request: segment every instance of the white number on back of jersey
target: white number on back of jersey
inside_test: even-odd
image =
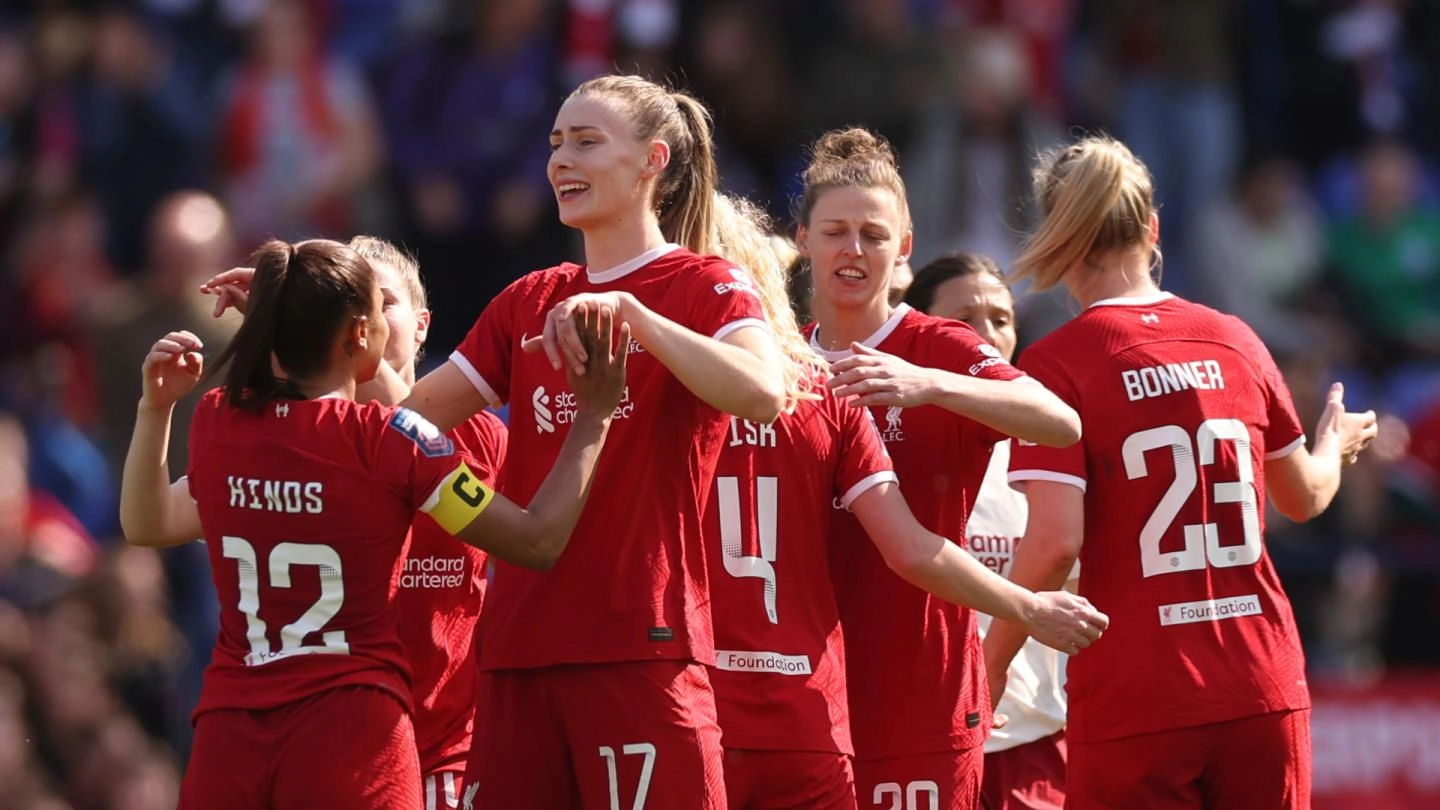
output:
[[[739,489],[740,481],[736,476],[722,476],[717,478],[721,538],[724,566],[729,575],[739,578],[760,578],[764,584],[764,606],[770,623],[778,624],[777,601],[777,579],[773,563],[777,558],[778,492],[778,478],[761,476],[756,478],[756,514],[760,556],[744,556]]]
[[[1121,450],[1128,478],[1132,480],[1149,476],[1145,455],[1148,451],[1169,448],[1174,461],[1175,477],[1142,529],[1140,535],[1142,575],[1148,577],[1174,572],[1201,570],[1208,564],[1215,567],[1234,567],[1255,564],[1263,552],[1248,429],[1243,422],[1233,419],[1210,419],[1200,424],[1193,443],[1187,430],[1177,425],[1169,425],[1137,432],[1126,439]],[[1234,442],[1237,459],[1238,481],[1215,483],[1209,496],[1213,504],[1239,503],[1241,507],[1243,544],[1238,546],[1221,546],[1216,522],[1182,525],[1184,547],[1174,551],[1161,551],[1161,540],[1197,487],[1199,467],[1215,464],[1217,445],[1222,441]],[[1194,451],[1198,444],[1198,461]]]
[[[319,572],[320,595],[316,602],[296,620],[280,629],[280,650],[272,651],[266,623],[259,617],[260,599],[259,561],[255,548],[242,537],[223,536],[222,555],[237,562],[239,593],[238,608],[246,618],[247,636],[251,649],[245,660],[246,666],[259,666],[296,655],[317,654],[349,654],[348,643],[343,629],[322,632],[319,644],[303,645],[305,637],[320,631],[340,610],[345,601],[341,559],[334,547],[319,544],[279,543],[269,554],[268,571],[271,587],[291,588],[291,567],[299,565],[315,566]]]
[[[940,810],[940,800],[938,783],[928,780],[917,780],[909,783],[903,787],[897,782],[880,783],[876,785],[873,794],[873,806],[884,807],[887,799],[891,802],[885,810]]]

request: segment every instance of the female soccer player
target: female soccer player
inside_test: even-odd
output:
[[[832,363],[834,393],[871,408],[911,508],[925,529],[959,542],[995,443],[1008,435],[1049,445],[1068,445],[1079,439],[1079,417],[1050,391],[1025,379],[967,325],[924,315],[903,304],[893,308],[887,300],[890,276],[908,256],[912,239],[904,188],[889,144],[864,129],[825,133],[814,145],[799,206],[797,246],[811,261],[817,326],[810,333],[812,346]],[[862,806],[918,805],[971,806],[978,800],[983,742],[991,722],[973,610],[932,596],[893,573],[855,519],[840,514],[836,531],[835,584],[845,636],[857,794]],[[1101,628],[1076,620],[1073,640],[1095,637]]]
[[[1340,385],[1333,386],[1309,452],[1288,391],[1268,351],[1248,326],[1236,319],[1160,291],[1152,274],[1158,259],[1159,224],[1149,172],[1123,144],[1106,137],[1089,137],[1045,155],[1035,173],[1035,189],[1043,220],[1017,260],[1016,273],[1040,292],[1061,283],[1085,311],[1025,351],[1022,366],[1079,410],[1087,428],[1084,442],[1065,449],[1016,446],[1009,479],[1024,484],[1031,515],[1011,578],[1026,587],[1057,587],[1080,557],[1080,591],[1115,617],[1114,628],[1101,642],[1069,662],[1068,801],[1071,808],[1306,808],[1310,802],[1309,695],[1294,617],[1263,543],[1266,495],[1282,516],[1305,521],[1324,510],[1338,489],[1342,470],[1376,435],[1374,413],[1346,414]],[[999,685],[1025,631],[997,620],[985,642],[992,683]]]
[[[1031,639],[1011,664],[1004,690],[995,711],[1008,719],[1004,727],[994,728],[986,741],[980,806],[986,810],[1060,810],[1064,807],[1066,698],[1064,688],[1065,656]],[[997,348],[1006,362],[1012,360],[1018,341],[1013,297],[998,266],[989,257],[972,253],[954,253],[939,258],[920,268],[905,297],[906,303],[927,314],[970,324],[981,338]],[[966,541],[972,555],[1002,576],[1010,576],[1014,550],[1024,532],[1027,517],[1025,497],[1008,485],[1007,476],[1011,449],[1009,440],[997,444],[966,526]],[[976,618],[983,638],[992,616],[983,613]],[[1075,571],[1065,584],[1066,590],[1075,591]]]
[[[339,243],[316,240],[292,245],[272,241],[257,254],[253,293],[243,325],[216,364],[229,367],[223,387],[203,397],[191,430],[191,468],[182,482],[170,486],[165,456],[172,404],[197,384],[201,371],[200,342],[188,333],[173,333],[158,341],[143,367],[144,389],[122,487],[121,519],[128,541],[140,545],[174,545],[204,533],[221,602],[221,629],[197,709],[194,749],[182,789],[181,807],[244,808],[284,805],[420,808],[420,776],[410,715],[410,681],[392,611],[412,515],[422,510],[448,531],[515,563],[552,566],[579,516],[614,409],[622,394],[628,330],[622,328],[618,350],[610,350],[612,322],[607,313],[585,318],[581,329],[592,348],[585,375],[570,375],[577,402],[574,428],[554,468],[525,511],[492,492],[473,471],[481,465],[413,411],[353,402],[355,387],[377,373],[388,337],[382,294],[369,262]]]
[[[732,417],[729,438],[718,463],[716,486],[705,521],[711,556],[717,670],[713,676],[725,746],[727,798],[733,810],[796,807],[830,810],[856,807],[844,673],[845,657],[828,561],[831,551],[830,526],[838,510],[851,509],[890,568],[903,579],[944,599],[1018,618],[1055,643],[1069,643],[1071,629],[1083,621],[1101,629],[1106,619],[1070,593],[1029,594],[984,568],[957,545],[922,528],[901,496],[889,458],[867,410],[848,407],[825,387],[822,363],[799,334],[788,300],[780,260],[768,242],[742,238],[757,228],[732,228],[742,240],[720,240],[722,253],[751,267],[756,286],[791,372],[788,408],[770,425]],[[721,219],[745,217],[745,207],[724,206]]]
[[[587,358],[569,321],[598,305],[611,307],[633,333],[626,395],[616,411],[612,451],[602,456],[595,499],[582,517],[569,550],[553,570],[541,574],[498,563],[480,623],[484,640],[479,659],[489,691],[468,774],[476,807],[649,806],[724,807],[720,741],[707,665],[714,660],[708,585],[699,528],[726,428],[726,412],[767,424],[781,411],[784,388],[778,354],[747,272],[710,256],[716,174],[708,116],[696,100],[633,76],[608,76],[584,83],[564,102],[554,123],[548,172],[563,222],[583,232],[586,266],[568,264],[528,274],[494,298],[450,361],[420,380],[406,402],[445,428],[489,403],[511,402],[511,446],[505,476],[507,494],[528,498],[571,427],[575,399],[563,376]]]
[[[412,527],[411,542],[397,593],[400,633],[411,668],[415,735],[420,761],[426,810],[459,808],[463,792],[463,777],[477,709],[475,698],[475,628],[484,598],[486,554],[476,547],[457,543],[429,516],[417,513]],[[361,235],[348,244],[371,265],[380,286],[389,334],[383,357],[407,388],[414,385],[416,361],[428,335],[431,315],[418,267],[412,257],[388,241]],[[445,434],[482,465],[474,470],[485,485],[493,487],[506,452],[507,433],[503,422],[484,409]],[[215,276],[200,289],[217,296],[216,317],[231,305],[245,311],[254,268],[235,268]]]

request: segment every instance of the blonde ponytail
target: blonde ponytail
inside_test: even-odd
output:
[[[765,316],[781,352],[786,396],[784,412],[790,412],[800,400],[819,398],[811,391],[812,381],[828,372],[800,332],[787,291],[788,259],[769,235],[769,217],[749,200],[717,192],[713,199],[712,241],[715,253],[748,270],[753,277]]]

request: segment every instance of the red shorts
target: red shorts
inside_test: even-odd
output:
[[[1237,720],[1086,744],[1069,742],[1068,801],[1071,809],[1144,807],[1148,810],[1189,810],[1199,808],[1222,808],[1226,810],[1307,810],[1311,805],[1311,762],[1310,715],[1309,709],[1270,713]]]
[[[267,807],[277,810],[324,807],[421,810],[420,768],[410,716],[394,696],[381,690],[360,686],[334,688],[300,701],[270,710],[219,710],[202,713],[196,722],[193,747],[181,789],[179,810],[220,810]]]
[[[730,810],[783,810],[802,807],[814,810],[856,810],[856,805],[850,756],[838,753],[800,752],[738,749],[725,749],[724,769],[727,799]]]
[[[1066,747],[1063,730],[1052,735],[1002,751],[985,754],[982,785],[981,806],[985,810],[1061,810],[1065,807]]]
[[[463,770],[439,770],[425,774],[423,778],[422,794],[424,810],[460,810],[464,789]]]
[[[879,807],[888,810],[971,810],[978,807],[983,763],[983,746],[977,746],[967,750],[882,759],[864,760],[856,759],[854,763],[856,794],[859,808]]]
[[[574,808],[609,810],[616,807],[687,808],[717,810],[725,807],[722,751],[713,693],[705,666],[684,660],[547,667],[543,669],[487,672],[478,682],[486,693],[479,698],[487,713],[477,725],[466,776],[467,796],[476,810]]]

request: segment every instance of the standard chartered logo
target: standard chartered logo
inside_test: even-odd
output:
[[[531,398],[537,433],[555,433],[557,425],[565,425],[573,422],[578,412],[579,403],[575,393],[568,391],[558,391],[551,394],[542,386],[537,386]],[[634,407],[627,385],[623,392],[621,401],[613,413],[613,419],[626,419],[632,415]]]
[[[555,429],[552,413],[548,407],[550,399],[543,386],[536,388],[532,396],[532,402],[536,424],[537,433],[553,433]]]

